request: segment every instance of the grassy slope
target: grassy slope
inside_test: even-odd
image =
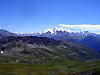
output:
[[[52,75],[50,74],[54,71],[55,72],[59,69],[52,67],[45,67],[41,66],[43,67],[34,65],[26,64],[0,64],[0,75],[2,74],[5,75],[10,75],[10,74],[14,75],[12,74],[17,75]]]
[[[57,58],[45,64],[37,65],[39,64],[27,64],[13,63],[0,63],[0,75],[62,75],[74,73],[78,73],[83,71],[84,72],[92,69],[93,70],[100,67],[100,61],[90,62],[79,62],[67,60],[61,57],[59,58]]]

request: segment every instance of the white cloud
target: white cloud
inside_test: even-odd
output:
[[[96,31],[100,31],[100,25],[95,25],[87,24],[75,25],[71,25],[59,24],[62,28],[63,27],[75,29],[87,30]]]
[[[13,26],[9,26],[7,27],[11,27]]]

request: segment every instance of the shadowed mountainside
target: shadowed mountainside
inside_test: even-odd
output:
[[[40,61],[45,60],[45,62],[50,61],[48,60],[54,59],[59,57],[63,57],[69,60],[84,61],[96,60],[100,58],[99,53],[100,55],[100,52],[98,51],[96,51],[83,45],[74,43],[75,42],[71,42],[64,40],[55,40],[51,38],[43,37],[30,36],[22,37],[16,37],[13,36],[9,37],[1,38],[0,43],[0,51],[2,51],[4,52],[0,54],[1,55],[3,55],[11,57],[16,59],[22,62],[34,63],[34,60],[38,60]]]

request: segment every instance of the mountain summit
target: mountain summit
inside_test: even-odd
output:
[[[61,32],[67,31],[65,32],[69,32],[71,31],[66,29],[60,28],[54,27],[56,28],[47,29],[42,32],[45,33],[50,32],[52,34],[57,32],[58,31],[63,31]]]

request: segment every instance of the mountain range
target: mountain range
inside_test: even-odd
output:
[[[45,33],[40,34],[42,35],[36,35],[40,37],[40,36],[43,37],[47,37],[52,38],[57,40],[58,39],[63,39],[74,42],[82,44],[86,46],[94,49],[100,51],[100,35],[93,33],[91,33],[87,31],[83,31],[75,33],[73,32],[71,33],[67,31],[63,31],[59,30],[61,31],[57,31],[54,33],[52,35],[50,31],[49,31]]]
[[[64,32],[62,33],[66,32],[72,34],[74,34],[82,36],[86,35],[89,36],[89,35],[93,36],[100,37],[100,35],[98,34],[92,33],[88,31],[84,31],[76,32],[69,32],[71,31],[66,29],[60,28],[54,27],[56,28],[47,29],[42,32],[34,33],[14,33],[20,36],[39,36],[40,34],[40,36],[44,34],[49,33],[53,35],[56,35],[57,32]]]
[[[71,33],[64,29],[60,29],[54,28],[56,29],[48,29],[41,33],[34,33],[34,36],[32,32],[31,35],[27,34],[28,35],[24,34],[24,35],[21,33],[20,37],[19,34],[15,34],[5,30],[0,30],[0,68],[0,75],[40,75],[91,75],[99,75],[100,73],[100,51],[96,51],[99,49],[99,44],[100,40],[99,35],[86,31],[82,31],[78,33]],[[94,50],[93,48],[86,47],[88,46],[93,47],[97,47],[98,48]],[[85,46],[86,44],[87,46]]]
[[[93,49],[100,51],[100,35],[86,31],[82,31],[74,33],[75,32],[70,32],[70,31],[66,29],[60,28],[54,27],[56,28],[51,29],[53,28],[49,29],[47,29],[42,32],[36,33],[12,33],[2,29],[0,31],[0,37],[13,36],[34,36],[43,37],[47,37],[55,39],[55,40],[62,39],[70,41],[77,43],[82,44]]]

